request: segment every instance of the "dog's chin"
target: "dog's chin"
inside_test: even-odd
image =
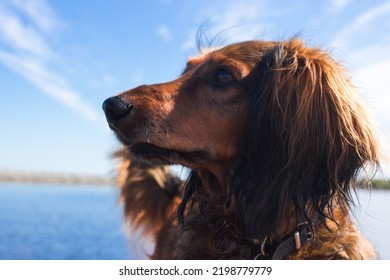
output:
[[[173,150],[166,148],[160,147],[150,143],[136,143],[138,144],[129,145],[128,148],[131,156],[139,161],[143,162],[147,164],[156,165],[169,165],[178,164],[183,165],[188,167],[192,167],[195,163],[197,164],[208,161],[209,157],[207,152],[202,150],[192,151],[179,151]]]

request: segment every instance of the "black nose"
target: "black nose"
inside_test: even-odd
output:
[[[107,99],[103,102],[102,107],[105,113],[107,119],[110,123],[114,123],[124,117],[132,110],[133,106],[131,103],[124,101],[120,96],[116,96]]]

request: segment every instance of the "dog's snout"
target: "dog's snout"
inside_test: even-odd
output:
[[[107,119],[110,123],[114,123],[126,116],[131,110],[132,110],[133,106],[131,103],[127,102],[122,98],[118,96],[117,96],[106,99],[105,102],[104,100],[102,107],[105,113]]]

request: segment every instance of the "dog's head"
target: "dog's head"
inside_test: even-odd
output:
[[[378,165],[380,153],[376,130],[365,109],[362,101],[351,85],[343,68],[322,51],[306,47],[300,40],[294,39],[289,41],[279,42],[248,41],[213,50],[189,60],[183,74],[177,79],[167,83],[141,86],[106,100],[103,105],[109,125],[134,158],[154,164],[181,164],[189,167],[201,176],[204,185],[217,185],[229,188],[236,201],[235,205],[247,223],[253,223],[248,229],[248,234],[257,234],[279,226],[278,221],[286,220],[285,215],[291,215],[291,208],[305,219],[310,219],[311,211],[326,216],[334,201],[345,202],[349,200],[349,188],[359,170],[367,164]]]
[[[120,140],[129,150],[134,158],[154,164],[181,164],[194,169],[208,169],[215,173],[220,173],[220,169],[232,168],[237,165],[240,154],[240,143],[243,131],[246,125],[249,97],[249,93],[259,89],[253,71],[257,66],[264,54],[274,44],[259,42],[247,42],[228,46],[224,48],[212,51],[189,60],[183,74],[175,80],[163,84],[143,85],[106,100],[103,105],[109,125],[113,129]]]

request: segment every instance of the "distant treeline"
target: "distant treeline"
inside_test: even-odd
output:
[[[52,184],[56,184],[79,185],[113,185],[114,183],[112,179],[105,176],[84,175],[72,174],[66,174],[44,173],[33,173],[13,171],[0,171],[0,182],[17,183],[29,183]]]
[[[359,189],[360,188],[368,188],[378,190],[390,190],[390,180],[372,180],[368,182],[368,183],[364,181],[359,181],[357,185]]]
[[[80,185],[102,185],[111,186],[115,185],[113,178],[109,178],[109,176],[99,176],[67,174],[39,173],[16,172],[14,171],[0,171],[0,182],[30,183],[57,184]],[[368,182],[361,180],[357,183],[357,187],[360,188],[380,190],[390,190],[390,180],[372,180]]]

